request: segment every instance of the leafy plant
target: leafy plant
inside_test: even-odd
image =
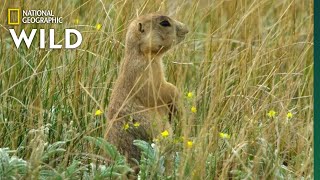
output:
[[[96,174],[95,178],[103,178],[108,177],[113,178],[117,177],[119,178],[124,175],[125,175],[130,172],[134,172],[133,171],[126,162],[126,160],[124,156],[119,153],[115,147],[104,139],[100,137],[93,137],[87,136],[84,138],[93,143],[104,151],[108,156],[108,158],[111,158],[113,162],[107,166],[103,165],[99,166],[97,170],[93,173]],[[95,165],[91,164],[91,170],[93,170],[97,169]]]
[[[19,179],[23,177],[27,174],[28,170],[28,164],[26,161],[15,156],[11,156],[9,155],[10,151],[9,148],[0,148],[0,179],[8,180],[15,179]]]

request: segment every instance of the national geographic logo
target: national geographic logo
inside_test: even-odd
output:
[[[55,44],[55,29],[52,28],[48,29],[31,29],[28,34],[23,28],[17,33],[15,28],[9,28],[9,32],[17,48],[19,48],[23,41],[26,45],[28,49],[29,49],[37,33],[40,40],[38,45],[40,49],[50,48],[51,49],[60,49],[64,48],[69,49],[74,49],[81,45],[82,39],[82,35],[78,30],[74,29],[64,29],[64,44],[59,43]],[[62,17],[54,15],[52,10],[22,10],[19,8],[8,8],[8,25],[12,26],[16,26],[21,24],[62,24]],[[74,41],[76,42],[71,42],[71,36],[75,36]]]
[[[19,25],[20,23],[27,24],[62,24],[62,17],[54,15],[52,10],[22,10],[22,13],[21,10],[18,8],[9,8],[8,11],[8,25]]]

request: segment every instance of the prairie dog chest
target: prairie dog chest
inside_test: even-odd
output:
[[[136,96],[143,105],[143,106],[148,107],[153,107],[158,106],[158,102],[160,94],[161,94],[161,85],[165,83],[164,73],[163,72],[161,62],[155,62],[147,65],[144,69],[139,77],[137,77],[138,81],[137,80],[138,84],[135,85],[135,91],[137,92]]]
[[[164,80],[164,74],[162,64],[161,62],[154,62],[150,64],[150,65],[147,69],[145,74],[146,78],[147,79],[149,83],[151,83],[158,88],[158,87]]]

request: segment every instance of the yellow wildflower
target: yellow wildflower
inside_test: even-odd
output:
[[[192,141],[188,141],[187,143],[187,147],[190,148],[192,148],[193,144],[193,142]]]
[[[124,130],[130,129],[128,128],[130,127],[128,123],[127,122],[124,126]]]
[[[77,26],[79,23],[79,19],[78,18],[74,20],[74,22]]]
[[[191,107],[191,112],[194,113],[198,112],[197,111],[197,108],[194,106]]]
[[[132,125],[135,127],[139,127],[140,125],[140,123],[138,122],[136,122]]]
[[[104,113],[100,110],[98,110],[95,112],[95,116],[99,116]]]
[[[161,136],[165,138],[169,136],[169,132],[166,130],[162,132],[161,135]]]
[[[95,26],[97,30],[100,30],[102,26],[102,25],[98,23],[99,24],[95,24],[97,25]]]
[[[290,112],[287,113],[287,118],[290,119],[293,117],[293,114]]]
[[[187,96],[188,98],[192,98],[193,97],[193,93],[192,92],[188,92]]]
[[[220,132],[219,135],[221,138],[226,139],[230,139],[230,135],[229,134]]]
[[[267,114],[268,117],[273,118],[275,117],[276,113],[274,110],[270,110]]]

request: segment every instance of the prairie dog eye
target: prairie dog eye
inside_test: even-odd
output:
[[[163,20],[165,21],[160,22],[160,25],[166,27],[172,26],[171,25],[167,20]]]

